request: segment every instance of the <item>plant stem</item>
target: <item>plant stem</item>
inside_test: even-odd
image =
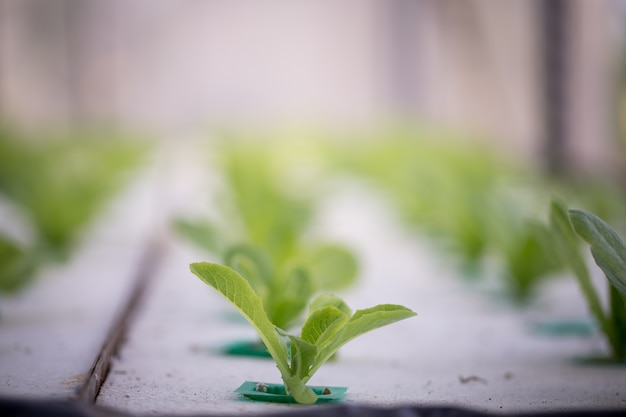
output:
[[[626,308],[624,301],[619,292],[613,285],[609,284],[610,320],[612,326],[613,342],[611,343],[613,348],[613,356],[617,359],[626,359]]]

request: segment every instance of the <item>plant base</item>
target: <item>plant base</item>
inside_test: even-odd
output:
[[[262,383],[250,381],[246,381],[238,388],[235,391],[253,400],[260,401],[282,403],[297,403],[291,395],[287,395],[283,384],[276,384]],[[309,386],[318,396],[317,404],[331,401],[341,401],[344,397],[348,387],[339,387]]]

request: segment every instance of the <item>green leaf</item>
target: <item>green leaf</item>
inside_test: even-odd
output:
[[[334,307],[338,309],[344,313],[348,316],[352,316],[352,312],[350,308],[341,298],[336,296],[332,294],[321,294],[314,299],[309,305],[309,315],[315,311],[327,307]]]
[[[555,238],[557,253],[565,264],[569,266],[577,279],[587,301],[588,307],[591,313],[597,321],[600,327],[607,336],[612,345],[614,340],[612,328],[604,311],[602,305],[600,298],[592,283],[589,271],[587,267],[579,246],[579,240],[574,230],[564,203],[554,199],[551,204],[550,219],[550,226]]]
[[[301,334],[302,339],[321,348],[325,347],[326,344],[331,342],[333,337],[339,332],[348,320],[349,315],[335,307],[327,306],[313,311],[308,317],[302,329]]]
[[[396,322],[416,315],[416,313],[404,306],[391,304],[382,304],[367,309],[357,310],[348,322],[342,335],[340,344],[342,345],[355,338],[363,334],[373,330]]]
[[[569,212],[572,223],[577,233],[586,241],[591,245],[591,251],[595,261],[605,274],[607,278],[611,283],[619,292],[624,300],[626,300],[626,246],[617,233],[606,223],[603,220],[591,213],[581,210],[572,209]]]
[[[558,253],[562,259],[573,271],[579,280],[587,297],[591,296],[591,293],[595,293],[586,264],[579,247],[579,240],[573,228],[565,206],[563,203],[557,200],[553,200],[551,204],[550,221],[551,229],[556,237]]]
[[[416,315],[416,313],[404,306],[391,304],[383,304],[373,307],[361,310],[357,310],[344,326],[342,331],[336,335],[336,339],[326,347],[319,352],[316,362],[310,372],[310,376],[337,351],[342,346],[353,339],[370,331]]]
[[[310,368],[314,361],[317,353],[317,347],[301,338],[289,334],[291,353],[290,359],[291,375],[301,379],[308,377]]]
[[[281,343],[276,332],[275,327],[269,319],[264,309],[262,300],[253,290],[249,283],[235,271],[228,267],[213,263],[199,262],[190,265],[191,272],[207,284],[213,287],[235,306],[246,319],[257,331],[284,378],[290,375],[289,365],[287,361],[287,352]]]
[[[556,200],[551,203],[551,209],[550,218],[551,228],[556,238],[558,253],[564,262],[569,266],[576,276],[588,302],[591,312],[601,324],[607,319],[602,309],[600,299],[592,283],[590,275],[584,259],[579,247],[579,240],[574,230],[564,204]]]

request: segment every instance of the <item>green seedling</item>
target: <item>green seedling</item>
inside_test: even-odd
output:
[[[0,194],[14,205],[22,212],[34,235],[33,241],[26,247],[18,247],[9,242],[3,242],[1,252],[14,254],[0,259],[0,266],[5,278],[3,288],[17,289],[21,284],[29,282],[28,275],[35,272],[38,266],[51,261],[68,259],[86,225],[92,221],[110,198],[128,181],[133,171],[144,159],[145,145],[136,141],[115,137],[97,137],[102,135],[75,135],[58,138],[30,138],[0,127]],[[10,279],[8,274],[19,274],[14,276]]]
[[[337,169],[341,172],[347,171],[361,181],[365,180],[388,199],[409,227],[427,238],[457,263],[468,278],[480,277],[485,259],[496,259],[500,268],[498,275],[502,280],[505,294],[518,304],[527,301],[539,281],[561,266],[554,264],[555,257],[549,254],[550,234],[545,228],[530,221],[548,198],[542,194],[538,179],[513,161],[474,141],[460,140],[444,133],[415,129],[392,129],[373,134],[372,140],[359,142],[359,147],[348,146],[344,149],[337,149],[339,163]]]
[[[306,304],[313,294],[322,291],[340,291],[352,285],[357,278],[358,264],[354,254],[341,245],[328,243],[319,243],[291,249],[291,257],[279,263],[266,251],[255,245],[242,243],[229,245],[222,249],[219,242],[223,240],[209,222],[180,219],[176,221],[177,231],[201,248],[212,254],[219,254],[224,264],[234,269],[247,280],[256,293],[262,297],[265,309],[271,321],[281,328],[287,329],[299,319],[306,308]]]
[[[235,245],[226,252],[225,259],[225,264],[236,270],[239,274],[247,280],[252,288],[262,298],[265,311],[270,319],[277,327],[288,329],[302,314],[306,308],[306,304],[313,294],[322,290],[331,291],[343,289],[354,281],[357,271],[356,261],[351,253],[340,246],[328,245],[319,246],[314,249],[291,261],[277,267],[266,253],[258,248],[248,245]]]
[[[597,323],[599,328],[605,336],[611,348],[611,355],[613,359],[622,360],[626,358],[626,245],[612,227],[595,215],[586,211],[575,209],[567,210],[561,202],[553,201],[551,207],[550,221],[553,232],[557,236],[561,255],[576,277],[587,302],[590,311]],[[604,307],[591,279],[590,273],[580,249],[578,235],[591,246],[591,253],[598,267],[603,271],[609,282],[609,295],[608,308]]]
[[[229,234],[235,233],[241,237],[240,241],[264,248],[272,256],[272,261],[278,265],[297,254],[304,233],[311,222],[315,209],[315,190],[309,187],[309,193],[301,192],[303,184],[290,188],[289,180],[293,181],[294,173],[286,167],[278,152],[281,145],[234,138],[232,142],[224,143],[218,150],[219,163],[225,178],[227,188],[221,199],[227,212],[234,218],[227,219],[229,226]],[[298,154],[291,157],[297,160]]]
[[[355,282],[357,275],[357,262],[355,256],[346,248],[337,244],[321,242],[307,234],[316,208],[315,193],[302,193],[303,189],[309,190],[318,186],[309,187],[297,180],[293,161],[309,155],[295,152],[285,154],[286,143],[265,141],[243,141],[236,137],[231,142],[223,143],[219,148],[216,157],[224,177],[226,187],[215,205],[223,209],[218,214],[222,219],[218,220],[178,218],[173,224],[180,235],[200,248],[216,256],[225,264],[238,271],[261,297],[270,320],[280,328],[288,329],[305,311],[307,302],[314,293],[321,291],[339,291]]]
[[[213,178],[220,180],[214,197],[210,203],[217,209],[211,218],[181,218],[176,220],[174,225],[180,234],[198,246],[220,256],[233,245],[243,243],[263,248],[277,265],[300,254],[305,243],[303,237],[310,231],[324,181],[313,173],[319,173],[316,161],[309,161],[310,152],[287,141],[270,140],[266,138],[231,135],[211,149],[210,165],[216,168]]]
[[[497,276],[509,300],[521,305],[530,301],[542,282],[553,277],[565,267],[558,256],[554,255],[554,237],[544,221],[537,221],[556,190],[622,226],[625,221],[620,217],[626,208],[626,202],[622,192],[605,181],[553,180],[537,174],[516,161],[471,139],[411,126],[363,134],[357,148],[352,142],[336,141],[330,151],[335,153],[337,172],[365,183],[388,200],[408,227],[426,237],[446,254],[446,261],[453,259],[468,278],[483,277],[485,261],[498,266]]]
[[[432,237],[457,254],[468,264],[479,262],[489,247],[489,224],[493,219],[485,204],[493,193],[496,182],[504,180],[509,176],[511,169],[506,169],[506,165],[485,148],[449,137],[444,133],[435,133],[417,129],[398,128],[376,132],[370,141],[363,141],[357,149],[352,146],[345,148],[339,158],[341,171],[349,170],[372,184],[389,198],[407,224]]]
[[[555,252],[555,239],[548,226],[539,220],[531,219],[519,219],[519,221],[510,223],[508,228],[502,228],[501,245],[498,252],[502,256],[505,267],[502,273],[507,279],[506,289],[510,292],[512,300],[522,304],[528,301],[533,295],[539,281],[547,278],[552,273],[563,269],[564,265]]]
[[[306,385],[315,372],[336,353],[338,349],[354,338],[377,328],[414,316],[414,312],[404,306],[384,304],[352,313],[348,306],[338,297],[331,295],[322,295],[313,300],[309,306],[308,316],[298,336],[287,333],[270,320],[264,307],[262,298],[253,290],[248,281],[234,270],[226,266],[211,263],[201,262],[190,264],[190,270],[201,280],[214,288],[236,307],[237,309],[256,330],[279,369],[286,390],[298,403],[309,404],[315,403],[318,397],[313,390]]]

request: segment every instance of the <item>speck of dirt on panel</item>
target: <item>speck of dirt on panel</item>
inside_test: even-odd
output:
[[[70,377],[64,381],[63,382],[64,385],[74,385],[80,383],[85,379],[86,375],[87,374],[78,374],[71,377]]]

